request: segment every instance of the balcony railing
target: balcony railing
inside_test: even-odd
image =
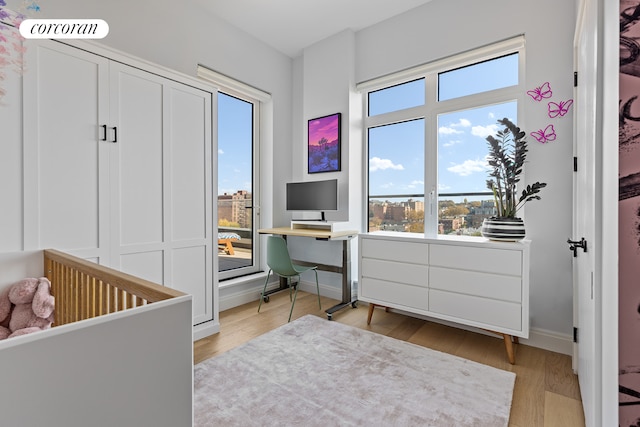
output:
[[[480,228],[485,218],[495,215],[493,192],[484,192],[448,193],[438,193],[438,234],[457,234],[480,235]],[[383,230],[405,232],[424,232],[424,210],[430,208],[424,203],[425,194],[382,194],[369,196],[368,216],[369,220],[369,231]],[[444,201],[452,201],[453,205],[442,206]],[[458,206],[465,209],[456,209],[451,207]],[[482,202],[479,206],[475,202]]]

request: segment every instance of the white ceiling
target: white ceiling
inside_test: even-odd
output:
[[[426,3],[432,0],[198,0],[219,17],[291,57],[297,57],[304,48],[346,29],[357,31]]]

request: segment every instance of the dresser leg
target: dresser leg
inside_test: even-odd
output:
[[[369,303],[368,315],[367,320],[367,325],[370,325],[373,313],[375,306],[375,304],[371,303]]]
[[[369,302],[368,316],[367,321],[367,325],[370,325],[372,317],[373,312],[375,307],[383,307],[385,308],[385,312],[389,312],[389,307],[383,306],[378,304],[370,303]]]
[[[512,340],[512,336],[507,334],[503,334],[502,333],[505,344],[505,346],[508,358],[510,364],[515,364],[515,358],[513,344]],[[517,336],[516,339],[517,341]]]

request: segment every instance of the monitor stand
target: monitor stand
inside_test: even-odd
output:
[[[295,219],[292,221],[300,222],[304,221],[315,222],[327,222],[324,211],[321,211],[321,219]]]

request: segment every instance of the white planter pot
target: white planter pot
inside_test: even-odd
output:
[[[482,236],[488,239],[499,241],[518,241],[525,238],[525,229],[523,220],[519,218],[512,218],[493,217],[489,218],[485,218],[481,230]]]

